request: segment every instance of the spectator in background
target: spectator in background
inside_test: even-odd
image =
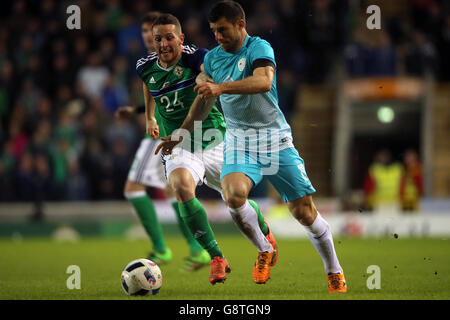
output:
[[[119,56],[114,58],[112,68],[114,75],[116,78],[116,85],[121,87],[125,91],[129,84],[129,80],[134,74],[128,69],[127,60],[125,57]],[[142,92],[142,87],[141,90]]]
[[[374,210],[379,212],[384,211],[390,212],[399,208],[399,192],[400,180],[402,172],[402,165],[396,162],[392,162],[391,155],[388,150],[381,150],[375,155],[373,164],[369,168],[364,181],[364,192],[366,204],[366,209],[370,211]]]
[[[126,104],[128,101],[128,96],[127,91],[121,84],[117,79],[115,75],[111,75],[108,79],[106,83],[104,91],[102,96],[103,100],[106,110],[112,114],[122,105]]]
[[[106,26],[107,26],[109,30],[116,31],[120,30],[121,26],[121,20],[124,14],[119,0],[108,0],[106,6],[107,4],[106,13]]]
[[[23,72],[26,68],[28,65],[29,60],[32,55],[34,51],[33,44],[33,40],[31,36],[27,35],[26,35],[21,39],[20,43],[20,47],[16,49],[15,55],[16,63],[18,72]]]
[[[397,70],[397,55],[395,46],[392,43],[388,33],[383,30],[376,30],[368,36],[367,30],[357,28],[354,32],[352,41],[345,47],[345,56],[347,65],[347,69],[351,77],[382,76],[392,76],[396,74]]]
[[[54,111],[55,111],[53,106],[52,101],[49,97],[45,96],[40,97],[40,98],[37,103],[36,110],[36,114],[35,118],[32,119],[32,122],[38,122],[42,120],[48,120],[53,125],[57,117],[57,116]]]
[[[71,57],[72,62],[75,70],[80,70],[86,61],[89,53],[89,45],[87,37],[83,35],[78,35],[75,39],[73,43],[73,53]]]
[[[20,160],[23,155],[27,147],[28,143],[28,138],[22,129],[21,126],[20,122],[13,122],[10,126],[10,140],[12,144],[12,151],[15,158],[15,159]]]
[[[279,72],[278,79],[278,83],[277,85],[279,97],[279,105],[285,116],[289,119],[292,111],[295,107],[296,98],[298,83],[294,74],[292,71],[286,69]]]
[[[69,159],[77,157],[80,151],[80,140],[78,136],[78,130],[75,117],[71,114],[69,109],[61,110],[58,123],[54,131],[52,139],[51,157],[52,161],[53,174],[52,174],[55,187],[55,195],[58,200],[62,200],[64,197],[64,191],[67,186],[68,166]]]
[[[0,116],[5,116],[10,110],[10,105],[14,102],[18,89],[15,85],[16,81],[14,71],[14,66],[12,62],[5,59],[0,66]]]
[[[203,32],[201,24],[203,23],[203,16],[200,14],[195,14],[188,17],[183,26],[184,33],[186,36],[184,44],[193,44],[201,48],[206,48],[210,47],[207,35]]]
[[[49,82],[50,86],[48,91],[52,96],[56,96],[58,87],[62,85],[68,86],[72,86],[74,82],[74,71],[71,66],[68,57],[63,53],[61,53],[56,55],[52,63],[52,76]],[[82,81],[86,80],[87,75],[83,75]],[[89,75],[94,73],[91,68]],[[88,82],[87,85],[93,84],[92,82]]]
[[[34,163],[32,155],[29,153],[25,153],[20,157],[18,169],[15,177],[17,188],[16,192],[18,196],[18,200],[23,201],[32,201],[34,195],[33,180],[33,169]]]
[[[439,10],[438,1],[434,0],[410,0],[411,16],[415,27],[425,32],[435,32],[439,23]]]
[[[78,76],[78,81],[81,85],[88,98],[95,98],[101,96],[106,85],[110,72],[105,66],[101,65],[101,58],[98,52],[94,52],[89,55],[88,60],[88,64],[80,69]]]
[[[114,166],[112,157],[108,154],[104,154],[101,161],[100,165],[99,184],[99,198],[97,199],[106,200],[117,199],[122,196],[121,189],[119,194],[117,185],[121,185],[116,183],[115,182],[115,177]]]
[[[440,80],[443,81],[450,81],[450,58],[449,60],[450,54],[450,13],[448,13],[443,20],[442,26],[438,34],[438,42],[437,46],[439,54],[439,58]]]
[[[110,69],[116,53],[115,46],[115,39],[112,37],[107,37],[103,39],[102,39],[100,43],[99,49],[99,53],[101,57],[102,65],[107,65]]]
[[[401,178],[400,187],[400,198],[403,211],[418,211],[419,207],[420,199],[423,194],[423,177],[422,166],[420,162],[419,158],[417,154],[414,150],[408,150],[404,153],[404,157],[403,161],[404,167]]]
[[[55,187],[54,192],[54,196],[56,200],[63,200],[64,192],[66,187],[67,179],[67,163],[70,156],[70,142],[65,138],[61,137],[57,138],[53,141],[51,153],[51,158],[53,170],[52,174]]]
[[[48,119],[44,119],[37,123],[36,127],[32,135],[30,143],[27,147],[27,151],[33,154],[39,153],[42,154],[50,155],[52,142],[51,140],[52,130],[51,123]]]
[[[371,47],[369,47],[367,64],[368,70],[368,75],[373,76],[394,76],[397,71],[397,56],[396,49],[393,45],[388,33],[383,30],[379,30],[381,31],[376,32],[372,42]]]
[[[102,175],[103,177],[102,166],[104,165],[104,161],[105,155],[102,149],[102,146],[99,139],[92,139],[86,140],[83,152],[80,158],[81,170],[87,174],[88,185],[90,186],[90,199],[96,200],[102,198]]]
[[[421,31],[415,30],[412,35],[412,42],[406,46],[405,55],[405,65],[406,73],[410,75],[419,76],[423,76],[429,73],[435,73],[437,69],[437,62],[436,51],[434,45],[426,39],[425,35]]]
[[[13,185],[14,186],[13,180],[14,176],[15,164],[16,161],[13,154],[12,149],[12,144],[9,140],[9,142],[4,143],[2,152],[0,154],[0,201],[6,201],[11,200],[15,197]]]
[[[367,53],[367,46],[365,43],[365,38],[363,33],[360,28],[356,28],[353,33],[352,39],[345,48],[344,54],[346,62],[347,68],[348,73],[350,77],[364,77],[367,73],[366,67]]]
[[[50,167],[49,160],[45,154],[36,154],[34,161],[34,169],[32,183],[33,193],[34,211],[31,217],[33,221],[41,221],[44,217],[43,207],[43,203],[47,200],[53,200],[49,198],[53,193],[53,186]]]
[[[72,158],[68,160],[67,171],[67,182],[65,190],[64,200],[69,201],[84,201],[90,199],[90,185],[88,180],[85,174],[80,168],[77,158]]]
[[[37,104],[40,99],[42,95],[42,93],[35,85],[31,79],[26,79],[22,87],[20,99],[21,103],[24,107],[27,114],[32,118],[36,116],[37,106]]]
[[[127,14],[123,14],[121,18],[121,27],[118,31],[116,36],[118,48],[118,53],[124,56],[129,55],[130,45],[132,43],[136,44],[137,42],[138,47],[133,50],[138,51],[134,54],[140,55],[144,49],[141,38],[141,31],[140,26],[137,21],[133,19],[131,15]]]
[[[325,81],[329,71],[332,66],[337,53],[343,39],[341,38],[346,32],[342,29],[345,25],[342,20],[341,12],[345,9],[346,2],[329,0],[314,0],[310,2],[305,2],[305,6],[301,12],[304,16],[300,19],[303,24],[299,36],[304,38],[301,41],[308,55],[308,63],[306,72],[308,82],[319,83]]]

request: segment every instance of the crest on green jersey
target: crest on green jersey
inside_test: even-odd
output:
[[[174,69],[174,73],[177,77],[181,77],[183,73],[184,69],[184,68],[180,66],[176,66]]]

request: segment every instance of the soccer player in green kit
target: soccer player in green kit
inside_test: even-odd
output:
[[[146,192],[146,186],[164,189],[165,193],[175,212],[178,224],[186,241],[188,244],[190,253],[186,260],[183,270],[190,272],[195,271],[206,265],[210,264],[210,256],[195,239],[191,232],[181,217],[177,202],[164,174],[164,169],[161,160],[161,154],[155,155],[154,151],[160,140],[153,140],[147,135],[142,140],[134,159],[127,178],[124,189],[124,194],[127,200],[131,203],[153,244],[153,250],[149,255],[149,259],[160,265],[168,263],[172,260],[172,253],[169,247],[165,243],[162,231],[153,202]],[[149,12],[141,19],[141,30],[143,41],[149,53],[154,52],[154,45],[152,33],[152,29],[153,23],[161,13],[157,12]],[[115,113],[115,117],[121,119],[127,118],[137,112],[145,112],[145,107],[137,108],[130,106],[119,107]],[[145,84],[143,86],[144,91],[149,91]]]
[[[197,103],[207,103],[199,98],[193,89],[207,50],[193,46],[183,45],[184,39],[178,19],[171,14],[162,14],[153,24],[153,36],[156,52],[151,54],[137,61],[136,70],[149,90],[144,90],[145,94],[147,133],[154,139],[161,135],[169,135],[180,127],[189,112],[190,107],[197,98]],[[166,175],[178,201],[181,215],[198,242],[207,250],[211,257],[211,272],[209,278],[210,283],[224,282],[231,268],[221,252],[208,221],[206,211],[196,197],[195,192],[196,187],[204,182],[210,187],[221,193],[220,173],[223,162],[223,138],[225,131],[225,123],[222,115],[214,105],[203,122],[200,135],[205,139],[198,139],[197,135],[199,130],[194,130],[193,134],[187,134],[181,146],[173,149],[172,155],[166,155],[162,157]],[[246,223],[246,217],[232,216],[236,224],[243,234],[258,248],[268,246],[276,251],[276,243],[261,214],[255,215],[251,217],[258,221],[256,226]]]

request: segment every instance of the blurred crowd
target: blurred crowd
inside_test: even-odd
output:
[[[206,19],[212,1],[196,1],[178,0],[156,1],[93,0],[65,1],[47,0],[37,1],[15,0],[2,5],[0,27],[0,201],[36,201],[36,197],[48,200],[78,200],[121,199],[124,182],[135,151],[144,133],[144,123],[142,117],[121,121],[114,119],[113,113],[121,105],[143,105],[142,85],[135,71],[136,60],[145,54],[140,32],[140,19],[146,11],[155,10],[172,13],[180,19],[186,36],[186,43],[193,43],[200,47],[213,48],[216,44]],[[450,18],[448,1],[426,0],[409,0],[403,17],[388,17],[376,37],[367,37],[365,24],[357,21],[367,18],[365,1],[337,0],[250,0],[241,2],[247,14],[248,31],[269,41],[274,48],[277,61],[277,83],[281,108],[289,119],[295,102],[297,86],[304,82],[324,82],[328,79],[338,61],[345,61],[349,76],[395,75],[402,72],[413,75],[423,75],[429,71],[442,81],[449,81]],[[76,3],[81,9],[81,30],[67,30],[66,25],[66,7]]]
[[[450,54],[450,0],[409,0],[407,8],[398,12],[402,8],[398,6],[402,1],[393,1],[390,6],[395,8],[389,10],[381,11],[382,17],[382,29],[376,31],[365,28],[353,28],[351,32],[352,35],[345,47],[344,55],[348,73],[351,77],[372,76],[392,76],[401,74],[412,76],[424,76],[428,74],[434,75],[440,81],[446,82],[450,81],[450,63],[448,58]],[[363,25],[368,16],[362,9],[359,14],[354,16],[354,25]],[[394,3],[398,4],[396,11]]]

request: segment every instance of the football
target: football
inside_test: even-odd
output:
[[[135,295],[144,296],[150,294],[154,295],[158,293],[162,285],[162,274],[158,265],[150,260],[141,258],[143,259],[132,260],[123,270],[121,276],[121,281],[122,287],[127,295]]]

